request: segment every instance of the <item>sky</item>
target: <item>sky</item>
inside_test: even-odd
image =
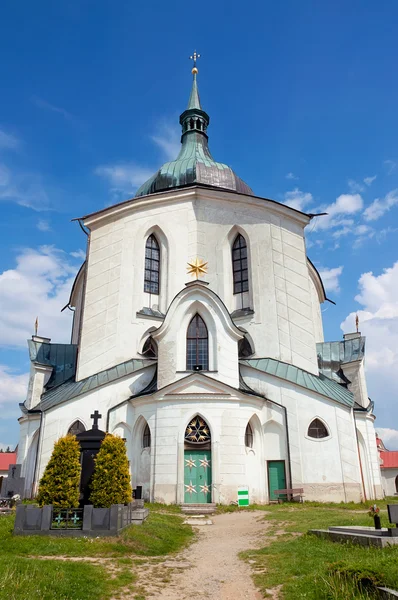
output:
[[[70,341],[71,312],[59,312],[67,303],[72,282],[85,254],[86,237],[72,219],[133,196],[136,189],[166,161],[177,157],[180,136],[178,120],[187,103],[191,81],[189,57],[195,48],[200,53],[198,81],[203,108],[210,114],[209,143],[214,158],[231,166],[258,194],[309,212],[328,212],[328,216],[313,219],[307,230],[307,253],[322,275],[328,295],[336,304],[322,304],[325,340],[340,340],[344,332],[353,332],[356,313],[359,317],[361,333],[366,336],[366,367],[369,395],[375,403],[376,427],[390,449],[398,448],[398,95],[396,27],[398,8],[396,1],[282,1],[253,0],[246,5],[239,2],[133,2],[124,0],[13,2],[3,2],[0,29],[0,357],[0,447],[18,443],[18,403],[24,401],[30,366],[26,341],[32,335],[35,319],[39,316],[39,333],[57,342]]]

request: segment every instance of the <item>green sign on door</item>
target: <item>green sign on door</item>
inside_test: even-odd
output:
[[[268,472],[269,494],[269,500],[277,500],[278,498],[274,493],[275,490],[282,489],[286,489],[285,463],[284,461],[268,461]]]
[[[193,504],[198,503],[211,503],[211,450],[198,450],[184,450],[184,502]]]

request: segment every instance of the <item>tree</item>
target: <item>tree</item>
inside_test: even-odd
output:
[[[95,466],[93,476],[91,482],[91,491],[90,500],[94,507],[109,507],[113,504],[125,504],[131,501],[132,493],[128,461],[124,439],[111,434],[107,434],[101,444],[100,449],[95,459]]]
[[[55,443],[52,455],[46,467],[43,475],[40,481],[37,499],[40,506],[47,505],[52,505],[58,508],[76,508],[79,504],[79,488],[81,472],[80,457],[80,446],[74,435],[68,435],[61,438]]]

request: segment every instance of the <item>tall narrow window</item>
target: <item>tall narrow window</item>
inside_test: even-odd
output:
[[[245,292],[249,291],[248,276],[248,270],[247,247],[246,241],[242,235],[238,234],[236,237],[232,247],[233,282],[233,288],[234,294]]]
[[[143,434],[143,448],[150,448],[151,444],[151,435],[150,430],[148,424],[146,424]]]
[[[245,446],[251,448],[253,447],[253,431],[251,426],[250,423],[248,423],[246,428],[245,435]]]
[[[149,293],[159,295],[160,279],[160,250],[158,242],[155,236],[152,233],[147,240],[145,250],[145,268],[144,287],[144,291]]]
[[[208,370],[208,333],[207,328],[202,318],[197,313],[190,322],[187,332],[187,370]]]

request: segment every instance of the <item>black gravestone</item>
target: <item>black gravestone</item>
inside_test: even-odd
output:
[[[0,496],[10,498],[17,494],[22,498],[24,497],[25,479],[24,477],[21,477],[21,471],[22,465],[20,464],[9,465],[8,477],[3,479]]]
[[[97,410],[90,416],[94,420],[92,429],[87,431],[82,432],[76,436],[76,438],[80,445],[81,451],[81,465],[82,467],[80,485],[80,506],[91,504],[89,498],[91,491],[91,480],[93,475],[95,464],[95,458],[100,448],[102,442],[105,437],[106,433],[98,428],[98,421],[101,417]]]
[[[397,528],[398,526],[398,504],[394,504],[390,505],[387,505],[389,519],[390,523],[395,523]]]

